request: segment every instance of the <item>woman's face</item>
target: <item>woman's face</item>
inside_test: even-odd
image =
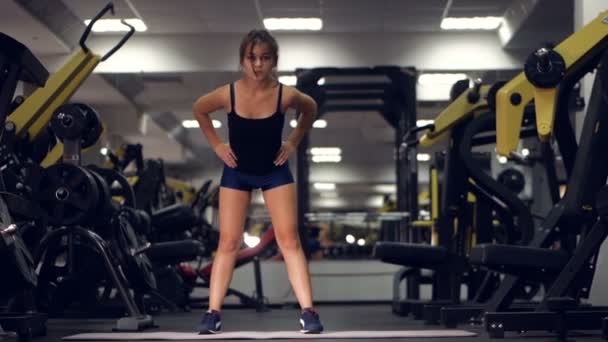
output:
[[[243,60],[241,62],[245,75],[250,78],[257,81],[265,80],[271,76],[273,67],[275,66],[276,62],[273,57],[270,47],[267,43],[263,43],[253,44],[253,43],[247,46]]]

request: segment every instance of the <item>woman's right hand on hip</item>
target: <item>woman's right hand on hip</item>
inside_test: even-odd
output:
[[[230,144],[222,143],[216,146],[214,150],[218,157],[228,166],[234,169],[237,165],[236,161],[237,161],[236,155],[234,153],[229,145]]]

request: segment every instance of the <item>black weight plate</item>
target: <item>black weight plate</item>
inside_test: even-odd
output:
[[[124,200],[122,204],[131,208],[135,208],[136,203],[135,194],[133,188],[128,181],[124,175],[117,171],[111,169],[103,168],[99,167],[95,165],[89,165],[88,168],[89,168],[103,177],[110,188],[110,192],[112,197],[118,196],[123,198]]]
[[[450,90],[450,100],[453,101],[457,98],[463,93],[467,90],[469,89],[470,83],[469,79],[463,79],[455,82],[452,86]]]
[[[497,180],[508,188],[517,195],[525,188],[525,178],[522,172],[516,169],[508,168],[503,171],[498,175]]]
[[[85,111],[83,111],[79,105],[70,103],[71,104],[65,104],[57,108],[53,114],[50,123],[51,128],[57,137],[61,140],[80,138],[86,132],[87,122],[87,117]]]
[[[95,226],[104,225],[108,223],[114,211],[113,207],[112,207],[110,190],[108,185],[104,178],[93,170],[88,170],[95,180],[99,190],[99,199],[98,206],[95,212],[95,214],[91,219],[91,223],[92,221]]]
[[[543,88],[550,88],[556,86],[564,77],[566,69],[566,63],[562,56],[557,52],[553,50],[545,50],[541,49],[531,54],[527,59],[524,66],[524,72],[529,82],[538,87]],[[547,62],[543,64],[543,58]]]
[[[94,215],[99,199],[99,190],[96,182],[93,177],[85,168],[70,164],[60,163],[47,168],[43,174],[39,187],[37,198],[42,208],[47,212],[50,223],[57,225],[71,225],[85,222],[92,215]]]
[[[81,148],[87,148],[96,144],[100,137],[103,132],[103,128],[100,116],[93,108],[88,105],[81,103],[74,104],[79,107],[85,114],[86,118],[86,123],[85,130],[81,138]]]

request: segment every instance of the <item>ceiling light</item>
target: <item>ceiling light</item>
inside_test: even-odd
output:
[[[509,161],[508,160],[505,156],[499,156],[498,159],[499,163],[501,164],[505,164]]]
[[[341,156],[339,155],[316,155],[311,158],[314,163],[318,163],[329,162],[337,163],[341,161]]]
[[[313,126],[315,128],[323,128],[327,127],[327,121],[325,120],[319,119],[314,121]]]
[[[375,191],[382,193],[388,194],[397,192],[396,191],[396,185],[394,184],[378,184],[373,187]]]
[[[366,242],[365,239],[360,238],[360,239],[357,240],[357,245],[362,246],[364,246]]]
[[[92,30],[94,32],[115,32],[128,31],[131,29],[122,23],[121,24],[121,19],[100,19],[93,25]],[[143,32],[147,30],[147,26],[145,24],[141,19],[135,18],[130,18],[128,19],[124,19],[128,24],[134,27],[137,32]],[[88,26],[92,19],[88,19],[83,22]]]
[[[310,149],[310,153],[313,155],[340,155],[342,150],[338,147],[316,147]]]
[[[285,75],[283,76],[279,76],[278,80],[281,83],[288,86],[295,86],[297,83],[297,76],[289,75]]]
[[[530,154],[530,150],[526,148],[523,148],[521,152],[521,154],[525,157],[529,156]]]
[[[317,31],[322,29],[323,24],[321,18],[267,18],[263,20],[265,28],[269,30],[313,30]]]
[[[197,120],[183,120],[182,122],[182,126],[185,128],[198,128],[199,126],[199,124]]]
[[[103,147],[100,149],[100,153],[105,156],[107,155],[109,150],[108,149],[107,147]]]
[[[354,243],[356,239],[352,234],[348,234],[345,239],[347,243],[352,244]]]
[[[316,190],[335,190],[336,186],[335,183],[314,183],[313,186]]]
[[[217,120],[212,120],[213,127],[216,128],[221,128],[222,126],[222,125],[221,121]]]
[[[430,161],[432,155],[423,153],[418,153],[417,156],[417,161],[424,162]]]
[[[334,191],[326,191],[328,192],[324,192],[320,193],[320,197],[325,198],[336,198],[338,197],[338,193]]]
[[[467,79],[469,77],[463,73],[425,73],[418,76],[418,83],[422,85],[428,85],[447,84],[451,86],[456,82],[463,79]]]
[[[317,85],[324,85],[325,83],[325,78],[323,77],[319,79],[317,83]]]
[[[503,21],[502,17],[489,17],[467,17],[453,18],[447,17],[442,20],[441,24],[441,28],[445,30],[494,30],[498,28]]]
[[[297,127],[297,120],[293,119],[290,121],[290,126],[293,128]]]
[[[416,126],[421,127],[429,125],[434,124],[434,120],[417,120],[416,122]]]

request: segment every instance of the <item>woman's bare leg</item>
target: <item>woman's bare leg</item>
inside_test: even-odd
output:
[[[213,265],[210,282],[209,297],[209,309],[220,311],[223,301],[232,278],[236,257],[241,246],[245,220],[250,202],[251,195],[250,192],[228,188],[220,187],[219,200],[219,217],[220,235],[218,247],[213,261]]]
[[[312,308],[312,293],[311,284],[307,261],[301,244],[297,228],[296,207],[295,188],[293,184],[287,184],[263,192],[264,200],[270,214],[276,237],[277,242],[286,264],[289,279],[293,289],[301,308]]]

